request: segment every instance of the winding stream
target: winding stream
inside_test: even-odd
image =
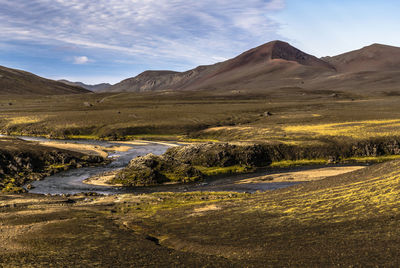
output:
[[[110,153],[108,157],[114,159],[111,163],[105,166],[85,167],[77,169],[72,169],[49,176],[42,180],[33,182],[30,184],[34,187],[28,191],[31,193],[44,194],[74,194],[84,192],[95,192],[101,194],[114,194],[130,192],[133,191],[120,187],[112,187],[91,185],[83,183],[84,180],[95,175],[123,168],[128,165],[130,160],[138,156],[142,156],[151,153],[159,155],[164,153],[169,147],[168,145],[154,143],[150,143],[141,145],[135,145],[123,143],[92,140],[62,140],[61,142],[80,144],[84,144],[97,145],[105,147],[126,146],[132,147],[127,151],[119,151],[112,153]],[[32,141],[46,142],[54,140],[44,138],[32,137],[17,137],[25,140]]]
[[[90,185],[82,182],[90,177],[107,172],[123,168],[128,165],[129,161],[135,157],[144,155],[151,153],[158,155],[162,154],[171,146],[167,144],[152,142],[137,144],[122,143],[117,141],[113,142],[92,140],[56,140],[34,137],[19,136],[18,138],[30,141],[46,142],[53,141],[80,144],[87,144],[96,145],[104,147],[127,146],[132,147],[126,151],[117,151],[108,155],[114,160],[106,166],[88,167],[73,169],[55,174],[40,181],[31,182],[32,189],[28,190],[30,193],[59,195],[62,194],[75,194],[85,192],[95,192],[101,194],[143,193],[160,192],[168,191],[173,192],[204,191],[222,191],[245,192],[251,192],[273,190],[288,187],[305,181],[280,181],[276,182],[266,181],[258,181],[239,183],[240,181],[259,176],[273,175],[277,178],[281,177],[281,172],[252,174],[237,175],[224,178],[207,180],[199,183],[185,184],[164,185],[152,187],[136,187],[132,188]],[[304,172],[305,168],[293,171],[292,174]],[[328,170],[333,167],[325,167]],[[314,171],[319,171],[314,168]]]

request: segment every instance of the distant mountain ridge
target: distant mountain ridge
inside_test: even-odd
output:
[[[239,92],[253,94],[260,92],[279,92],[283,94],[288,89],[304,92],[342,91],[352,93],[360,92],[367,93],[400,94],[400,48],[386,45],[376,44],[357,50],[331,57],[317,58],[298,49],[285,42],[279,41],[273,41],[249,50],[229,60],[211,65],[200,66],[194,69],[185,72],[163,71],[146,71],[135,77],[126,79],[104,91],[111,92],[128,92],[200,90],[210,90],[224,94],[228,92]]]
[[[58,81],[68,85],[77,86],[81,87],[94,92],[103,91],[104,91],[111,87],[112,85],[108,83],[102,83],[94,85],[90,85],[80,82],[73,82],[63,79],[62,80],[58,80]]]
[[[303,52],[282,41],[274,41],[247,51],[232,59],[212,65],[200,66],[194,69],[184,72],[162,71],[146,71],[135,77],[124,80],[106,90],[112,92],[119,92],[123,91],[132,92],[138,92],[164,90],[185,90],[208,89],[215,86],[224,87],[231,87],[238,81],[251,74],[264,73],[265,79],[269,79],[267,74],[278,71],[283,77],[287,77],[294,72],[305,72],[309,69],[315,72],[323,72],[335,70],[333,66],[326,62],[313,56]],[[276,75],[274,73],[270,78],[274,79]]]
[[[0,65],[0,94],[37,95],[54,95],[71,94],[88,93],[91,92],[81,87],[71,85],[67,85],[63,83],[41,77],[28,72],[9,68]]]

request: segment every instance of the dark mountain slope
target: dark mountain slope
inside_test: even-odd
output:
[[[19,70],[7,68],[0,65],[0,94],[4,94],[35,95],[51,95],[70,94],[87,93],[91,91],[82,88],[77,86],[67,85],[63,83],[43,78],[35,75],[31,73]]]

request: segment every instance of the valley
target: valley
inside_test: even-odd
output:
[[[398,266],[399,221],[398,200],[400,152],[400,75],[400,48],[375,44],[355,51],[328,58],[318,58],[299,50],[284,42],[274,41],[248,51],[227,61],[182,72],[164,71],[148,71],[92,93],[76,84],[46,80],[17,70],[4,70],[0,80],[0,135],[0,156],[0,266],[13,267],[45,266],[51,263],[60,266],[180,266],[184,267],[347,266]],[[3,81],[14,78],[16,91]]]

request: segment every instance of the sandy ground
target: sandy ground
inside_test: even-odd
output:
[[[115,171],[106,172],[89,178],[83,181],[83,183],[92,185],[103,186],[115,186],[119,187],[123,185],[121,184],[108,184],[107,182],[114,178],[116,174],[117,174],[119,170],[113,170]]]
[[[326,167],[315,169],[297,171],[277,173],[273,174],[269,174],[261,176],[258,176],[237,181],[236,183],[240,184],[259,183],[289,182],[303,182],[319,180],[332,176],[334,176],[351,172],[365,168],[365,166],[344,166],[342,167]]]
[[[50,142],[40,142],[39,144],[44,146],[53,147],[57,148],[62,149],[79,152],[86,154],[93,155],[97,155],[101,156],[105,158],[107,157],[109,152],[118,151],[127,151],[132,148],[129,146],[123,146],[105,147],[97,145],[83,144],[79,144],[63,142],[52,141]]]

